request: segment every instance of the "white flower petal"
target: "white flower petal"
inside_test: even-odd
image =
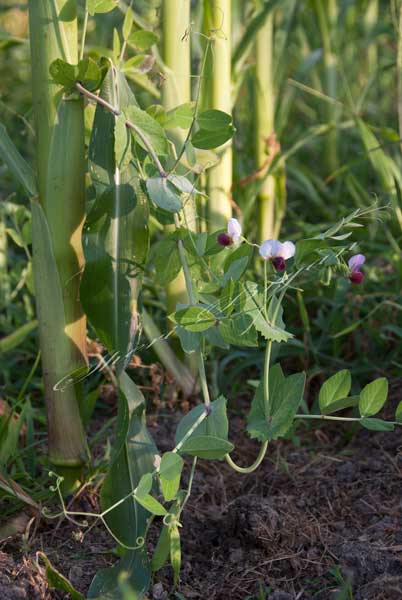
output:
[[[294,243],[290,241],[285,241],[284,243],[280,243],[280,248],[277,254],[286,260],[293,257],[295,254],[296,249]]]
[[[230,218],[228,222],[227,231],[230,236],[231,236],[234,242],[237,242],[240,238],[242,234],[242,228],[238,220],[234,218]]]
[[[261,245],[259,249],[259,252],[262,257],[267,260],[276,256],[280,248],[280,243],[276,240],[265,240]]]

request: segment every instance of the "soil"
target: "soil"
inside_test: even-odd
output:
[[[181,581],[178,591],[184,599],[238,600],[402,600],[402,441],[400,428],[391,433],[377,433],[358,428],[354,431],[325,423],[321,426],[300,425],[293,440],[283,440],[272,444],[270,452],[259,470],[249,475],[236,474],[224,463],[199,461],[191,498],[183,515],[182,540],[183,559]],[[38,551],[43,551],[54,564],[84,595],[95,572],[116,560],[109,535],[99,526],[80,542],[76,527],[65,521],[42,522],[31,525],[30,533],[23,539],[12,538],[0,546],[0,600],[49,600],[67,598],[66,594],[49,589]],[[236,459],[245,465],[253,461],[258,446],[243,434],[244,421],[234,415],[231,419],[231,437],[242,450]],[[153,600],[167,600],[171,586],[171,573],[167,567],[160,572],[149,597]],[[160,425],[153,427],[153,434],[168,450],[172,419],[159,419]],[[77,501],[82,510],[92,510],[94,492],[88,489]]]

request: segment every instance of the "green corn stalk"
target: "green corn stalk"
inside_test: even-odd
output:
[[[256,53],[255,76],[256,81],[255,98],[256,137],[255,146],[257,171],[261,171],[260,175],[263,179],[258,195],[258,211],[259,237],[261,241],[274,238],[275,220],[275,175],[265,175],[269,167],[270,154],[272,154],[275,132],[274,118],[275,114],[275,98],[273,74],[273,14],[269,13],[264,25],[257,34],[255,48]],[[268,147],[271,141],[271,148]]]
[[[162,90],[162,99],[165,110],[170,110],[177,106],[191,101],[191,70],[190,37],[185,35],[190,26],[190,0],[164,0],[162,4],[163,46],[163,58],[165,70],[165,80]],[[167,285],[166,291],[167,295],[167,315],[175,311],[177,303],[184,303],[188,301],[183,271],[180,271],[177,277]],[[185,216],[190,229],[195,230],[196,226],[194,206],[191,201],[185,204]],[[181,129],[173,132],[179,146],[184,143],[184,136]],[[166,226],[167,232],[174,231],[174,226]]]
[[[323,53],[324,76],[325,84],[324,90],[329,97],[335,99],[337,98],[337,59],[336,54],[333,49],[333,35],[336,31],[337,11],[337,5],[336,0],[312,0],[320,33]],[[326,115],[327,122],[331,125],[331,129],[326,138],[325,155],[326,168],[329,173],[335,171],[338,165],[337,150],[337,132],[336,128],[339,109],[335,104],[329,102],[325,104],[327,112]]]
[[[80,275],[83,265],[81,234],[84,218],[85,178],[85,160],[83,100],[78,97],[63,98],[59,87],[50,81],[49,66],[55,59],[60,58],[74,64],[78,63],[76,2],[72,0],[30,0],[29,8],[32,73],[32,89],[37,141],[36,155],[39,197],[32,201],[33,243],[33,264],[44,382],[48,419],[50,461],[59,467],[59,471],[78,468],[86,461],[88,452],[74,385],[69,385],[63,390],[53,388],[60,380],[86,367],[86,322],[79,298]]]
[[[232,109],[231,50],[231,0],[204,0],[204,21],[203,25],[204,33],[213,40],[204,76],[203,108],[209,108],[218,109],[230,114]],[[232,149],[229,144],[223,150],[219,150],[220,159],[219,163],[208,171],[208,192],[209,196],[208,207],[209,228],[212,232],[225,226],[232,213],[231,191],[232,185]]]

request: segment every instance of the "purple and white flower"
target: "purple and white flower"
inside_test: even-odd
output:
[[[350,271],[348,275],[348,279],[354,284],[360,284],[364,279],[364,275],[360,269],[365,262],[366,258],[363,254],[358,254],[351,257],[348,262],[348,266]]]
[[[295,254],[296,249],[294,244],[290,241],[281,242],[277,240],[266,240],[261,245],[259,251],[260,255],[266,260],[270,260],[275,270],[281,272],[285,271],[286,267],[285,261],[293,257]]]
[[[230,218],[228,222],[227,229],[227,233],[220,233],[217,238],[218,243],[223,246],[228,246],[233,244],[238,244],[241,238],[242,234],[242,228],[238,220],[234,218]]]

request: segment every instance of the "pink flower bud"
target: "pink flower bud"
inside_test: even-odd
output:
[[[352,284],[361,284],[364,279],[364,274],[360,271],[356,270],[351,272],[348,277]]]

